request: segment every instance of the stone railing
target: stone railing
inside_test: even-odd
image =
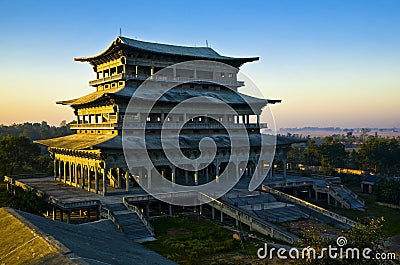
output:
[[[351,196],[358,201],[364,206],[365,206],[365,201],[362,199],[354,192],[345,186],[344,185],[340,185],[342,189],[343,188],[347,193],[351,194],[349,195]]]
[[[146,227],[149,232],[150,232],[151,236],[154,236],[155,234],[154,229],[144,216],[138,207],[133,205],[129,204],[125,198],[124,196],[123,201],[123,205],[124,203],[125,207],[132,211],[136,213],[142,222]]]
[[[234,206],[229,203],[214,199],[210,196],[200,192],[198,194],[200,202],[206,203],[212,207],[222,212],[249,226],[250,229],[283,241],[292,244],[298,240],[298,237],[268,222],[263,220],[258,217],[251,215],[244,210],[235,206]]]
[[[111,220],[117,228],[119,230],[122,232],[124,232],[123,228],[122,227],[118,221],[115,217],[110,210],[103,206],[101,206],[100,209],[100,213],[103,218]]]
[[[360,226],[360,224],[348,218],[343,216],[327,210],[323,208],[308,202],[291,195],[285,193],[271,188],[269,186],[263,185],[262,188],[263,191],[270,193],[284,200],[294,204],[297,205],[303,206],[307,208],[318,212],[337,221],[341,223],[349,226],[354,227]]]

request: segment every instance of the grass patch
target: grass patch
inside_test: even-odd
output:
[[[256,257],[256,251],[260,244],[255,242],[247,241],[242,245],[240,241],[233,239],[233,232],[223,228],[202,217],[190,216],[176,216],[170,217],[160,218],[151,222],[155,229],[157,241],[143,243],[147,247],[170,259],[182,264],[242,264],[244,258],[246,259]]]
[[[348,209],[336,207],[329,205],[325,203],[317,202],[315,203],[329,210],[354,220],[359,220],[361,221],[372,218],[378,218],[383,216],[385,220],[384,225],[388,236],[392,236],[400,234],[400,225],[399,227],[400,219],[400,209],[394,209],[376,204],[374,196],[366,194],[362,194],[361,197],[365,200],[366,204],[366,211],[361,211],[352,209]]]
[[[2,234],[0,248],[0,258],[1,264],[29,265],[30,264],[47,264],[51,265],[62,264],[76,264],[62,255],[55,247],[51,245],[19,220],[4,210],[0,208],[0,230]]]

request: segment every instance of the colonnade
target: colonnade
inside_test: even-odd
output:
[[[100,194],[107,195],[107,186],[119,189],[123,188],[127,191],[129,191],[131,186],[131,176],[128,172],[120,168],[111,168],[107,166],[105,162],[91,159],[79,158],[71,156],[70,157],[64,156],[57,156],[54,160],[54,179],[69,185],[77,187]]]

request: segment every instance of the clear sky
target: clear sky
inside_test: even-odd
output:
[[[244,73],[253,79],[266,97],[283,99],[282,103],[272,107],[278,127],[328,126],[349,127],[400,127],[400,1],[379,0],[337,1],[325,0],[237,1],[37,1],[0,0],[0,87],[1,91],[0,110],[0,124],[40,121],[44,120],[57,125],[63,120],[71,121],[74,117],[70,107],[56,105],[55,101],[75,98],[94,91],[87,82],[95,77],[89,65],[73,61],[74,57],[94,55],[105,49],[118,34],[121,26],[122,35],[142,40],[193,46],[205,46],[205,40],[220,54],[232,56],[260,56],[260,61],[243,66]]]

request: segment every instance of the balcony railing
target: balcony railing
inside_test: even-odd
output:
[[[107,82],[122,80],[140,80],[142,81],[148,79],[156,81],[167,82],[189,82],[210,83],[215,83],[224,85],[237,86],[244,86],[244,81],[231,80],[223,79],[206,79],[202,78],[180,77],[173,77],[161,75],[145,75],[129,74],[121,73],[118,74],[93,80],[89,81],[89,85],[92,86],[98,85]]]
[[[188,129],[225,129],[224,125],[217,123],[185,123],[182,128],[182,123],[170,122],[160,123],[156,123],[146,122],[148,123],[140,122],[125,122],[124,127],[126,129],[138,129],[143,128],[150,129],[158,129],[156,130],[165,129],[181,129],[179,128]],[[70,127],[72,129],[113,129],[122,127],[122,124],[114,123],[85,123],[81,124],[71,124]],[[225,125],[228,129],[240,129],[243,125],[248,129],[268,128],[266,123],[255,124],[257,123],[243,124],[238,124],[230,123]]]
[[[249,129],[267,128],[267,123],[257,124],[237,124],[231,123],[223,125],[219,123],[185,123],[182,127],[182,123],[169,122],[161,123],[155,123],[129,122],[125,122],[124,126],[127,129],[131,129],[142,128],[145,126],[146,129],[181,129],[179,128],[188,129],[224,129],[225,127],[231,129],[239,129],[244,126]]]
[[[118,127],[118,123],[82,123],[78,124],[72,124],[70,125],[70,129],[113,129],[117,127]]]
[[[125,74],[121,73],[119,74],[118,74],[110,76],[97,79],[89,81],[89,85],[92,86],[98,85],[107,82],[116,81],[124,79],[124,75]]]

